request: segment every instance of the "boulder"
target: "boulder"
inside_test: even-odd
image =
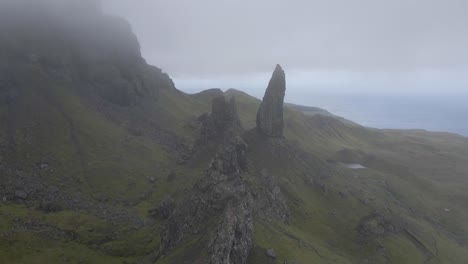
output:
[[[147,179],[150,183],[154,183],[156,180],[157,179],[153,176],[149,176],[151,177],[147,177]]]
[[[41,170],[48,170],[49,168],[49,164],[45,162],[41,163],[39,163],[38,166]]]
[[[25,200],[28,198],[28,194],[25,191],[21,190],[16,190],[15,193],[15,197],[20,199]]]
[[[273,248],[268,249],[266,251],[266,255],[271,258],[276,259],[276,257],[277,257],[275,252]]]
[[[256,118],[257,129],[260,134],[270,137],[283,137],[283,130],[284,126],[283,121],[283,108],[285,92],[286,89],[285,74],[283,70],[280,65],[277,65],[274,71],[267,88],[261,104],[259,109],[257,113],[257,120]]]

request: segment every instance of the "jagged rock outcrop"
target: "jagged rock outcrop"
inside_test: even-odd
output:
[[[278,221],[288,224],[290,212],[280,188],[273,177],[265,169],[261,173],[255,172],[250,172],[246,153],[248,144],[238,135],[232,135],[224,139],[223,147],[212,160],[205,176],[198,181],[191,192],[173,212],[162,229],[159,256],[165,255],[173,248],[195,236],[202,234],[208,234],[208,242],[205,246],[208,256],[206,262],[212,264],[245,264],[253,245],[254,219],[263,219],[267,221]],[[255,180],[255,184],[250,183]]]
[[[257,177],[258,187],[253,193],[256,216],[269,221],[276,219],[286,224],[289,224],[290,212],[288,205],[286,204],[286,200],[278,184],[272,175],[264,168]]]
[[[259,109],[257,113],[257,117],[256,121],[257,127],[258,132],[266,136],[271,137],[283,137],[283,130],[284,126],[283,121],[283,106],[286,87],[285,74],[283,70],[280,65],[277,65],[273,73]]]
[[[224,96],[219,96],[212,99],[212,106],[211,113],[206,113],[199,117],[199,121],[201,122],[200,141],[205,142],[208,140],[219,137],[232,137],[232,135],[237,135],[241,133],[243,129],[238,115],[236,102],[233,96],[228,102]]]
[[[234,137],[215,157],[212,161],[205,177],[197,183],[191,193],[173,213],[164,227],[161,234],[161,244],[159,255],[166,254],[169,249],[188,237],[203,233],[209,233],[209,241],[207,247],[209,264],[242,264],[246,262],[250,250],[253,246],[253,228],[252,205],[253,201],[245,181],[240,175],[248,168],[245,159],[246,143],[239,137]]]
[[[211,115],[212,113],[213,120],[218,131],[222,131],[231,126],[234,129],[241,128],[241,126],[237,110],[237,107],[234,96],[227,102],[223,95],[223,97],[218,97],[213,99],[212,104],[212,110]]]

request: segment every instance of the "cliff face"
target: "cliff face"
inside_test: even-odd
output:
[[[122,106],[137,104],[144,97],[158,98],[158,91],[164,87],[173,88],[172,81],[156,67],[149,67],[141,56],[139,44],[128,22],[120,18],[104,15],[95,1],[42,1],[26,1],[22,1],[3,3],[0,21],[0,86],[5,90],[14,85],[20,80],[26,80],[34,73],[39,74],[51,81],[71,84],[81,90],[88,90],[94,92],[107,101]]]
[[[221,263],[226,264],[241,264],[246,263],[249,252],[253,245],[252,197],[245,181],[241,176],[246,168],[245,156],[246,144],[241,138],[232,138],[213,159],[205,175],[195,186],[191,192],[175,210],[162,230],[161,237],[161,247],[158,255],[168,254],[169,250],[190,238],[199,234],[209,234],[208,243],[203,247],[208,251],[208,263],[213,264]]]
[[[280,65],[277,65],[273,73],[267,88],[258,112],[256,121],[257,125],[257,130],[262,134],[269,137],[283,137],[283,130],[284,126],[283,121],[283,106],[286,87],[285,74],[283,70]]]

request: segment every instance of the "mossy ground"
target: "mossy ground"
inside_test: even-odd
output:
[[[271,263],[271,259],[265,256],[265,249],[274,248],[279,260],[296,260],[300,263],[361,263],[365,260],[375,263],[466,263],[468,259],[467,241],[468,233],[468,213],[465,209],[468,190],[468,139],[459,136],[418,131],[376,130],[366,128],[328,116],[308,115],[286,108],[285,115],[285,137],[289,144],[309,154],[306,159],[290,160],[287,156],[273,155],[257,140],[251,140],[248,155],[256,171],[266,167],[279,182],[291,209],[291,221],[289,225],[264,221],[255,221],[255,247],[249,263]],[[86,210],[69,210],[45,213],[32,206],[14,202],[0,203],[0,263],[143,263],[158,249],[160,221],[150,220],[148,211],[155,208],[160,200],[170,193],[178,202],[203,174],[214,151],[208,146],[185,165],[178,165],[173,155],[155,139],[148,135],[137,135],[130,133],[125,123],[119,122],[129,117],[111,118],[79,95],[76,89],[55,83],[39,89],[26,85],[22,88],[25,95],[16,105],[0,108],[0,119],[10,128],[1,130],[2,142],[14,139],[15,151],[3,156],[3,162],[13,164],[27,172],[35,170],[37,162],[48,161],[53,170],[42,174],[46,184],[57,185],[69,192],[79,192],[92,199],[105,196],[110,206],[115,202],[143,221],[152,221],[150,225],[140,227],[124,224],[116,225]],[[209,110],[210,95],[191,96],[175,91],[164,90],[155,106],[159,114],[148,113],[148,118],[191,143],[197,130],[189,125],[201,114]],[[415,241],[403,232],[394,233],[359,242],[357,227],[362,218],[377,211],[383,214],[396,215],[407,224],[419,241]],[[204,258],[201,238],[195,238],[158,261],[158,263],[192,263]],[[231,89],[226,95],[236,97],[240,117],[246,130],[254,128],[259,100]],[[348,169],[328,161],[339,161],[338,153],[344,149],[350,150],[351,155],[368,168],[361,170]],[[57,237],[47,237],[37,225],[63,234]],[[122,110],[140,116],[142,109],[131,108]],[[423,245],[434,255],[429,257],[418,243]],[[324,186],[315,185],[310,179],[318,179]],[[10,114],[14,114],[14,123],[7,122]],[[177,176],[168,182],[170,173]],[[24,226],[26,220],[33,224]]]

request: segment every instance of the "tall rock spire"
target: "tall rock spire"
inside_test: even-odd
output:
[[[257,123],[257,130],[262,134],[269,137],[282,137],[284,124],[283,123],[283,106],[286,87],[285,74],[283,70],[278,63],[273,73],[265,93],[264,97],[257,114],[256,125]]]

